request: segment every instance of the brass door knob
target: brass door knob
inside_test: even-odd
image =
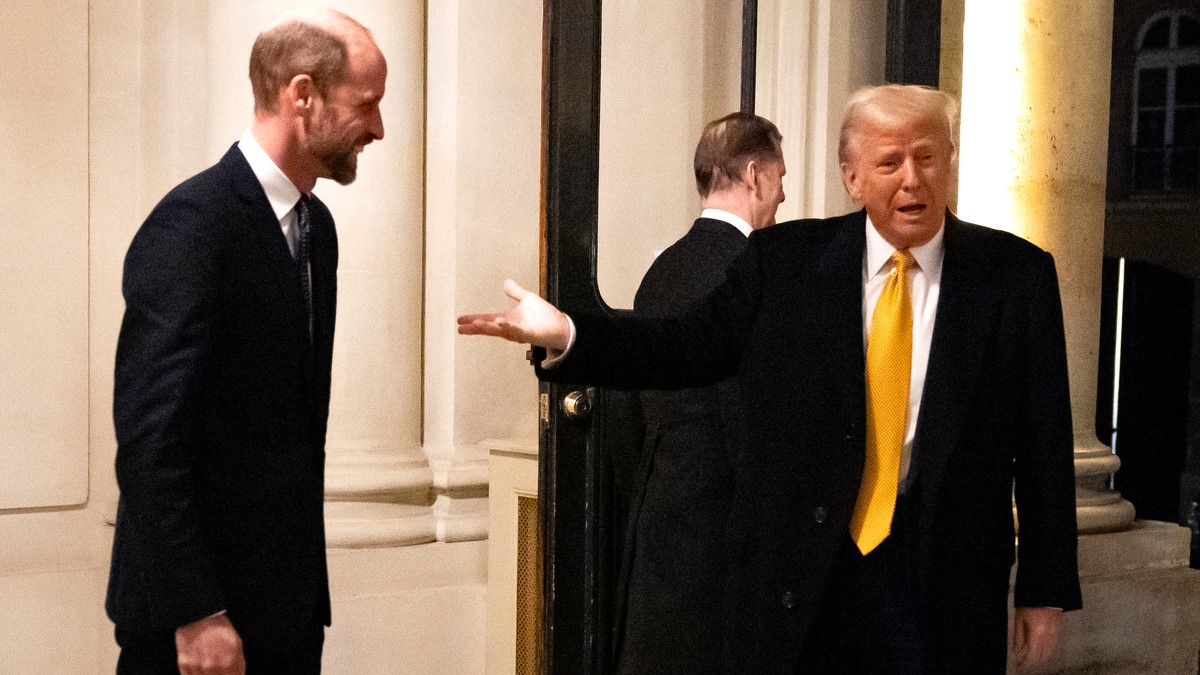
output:
[[[586,392],[577,390],[569,393],[562,399],[562,409],[567,418],[573,420],[582,420],[587,418],[590,414],[592,410],[592,403],[590,398]]]

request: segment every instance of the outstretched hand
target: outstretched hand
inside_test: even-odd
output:
[[[518,303],[504,312],[466,315],[457,318],[458,333],[464,335],[486,335],[500,337],[514,342],[525,343],[562,351],[567,349],[571,337],[568,317],[536,294],[523,289],[514,280],[506,279],[503,286],[504,293]]]

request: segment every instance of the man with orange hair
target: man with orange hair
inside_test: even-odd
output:
[[[728,530],[731,577],[722,670],[729,673],[1005,673],[1009,571],[1017,562],[1011,651],[1017,663],[1045,664],[1061,642],[1062,612],[1080,608],[1074,493],[1073,441],[1062,313],[1054,262],[1049,254],[1011,234],[960,221],[947,208],[953,141],[954,102],[948,95],[922,87],[890,85],[859,90],[846,106],[839,153],[843,183],[864,210],[834,218],[785,223],[754,233],[722,284],[685,316],[669,319],[567,315],[509,281],[505,292],[519,303],[505,312],[459,317],[459,333],[494,335],[559,352],[537,371],[543,379],[618,388],[693,388],[737,374],[741,386],[747,441],[736,467],[736,485]],[[1020,517],[1020,548],[1014,544],[1013,494]]]

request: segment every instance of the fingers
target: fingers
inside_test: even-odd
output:
[[[182,653],[178,659],[177,664],[181,675],[246,675],[246,667],[243,654],[239,647],[237,653],[221,654],[209,654],[185,657]]]
[[[478,314],[464,315],[457,318],[457,323],[460,329],[464,326],[469,326],[475,324],[486,324],[495,323],[499,321],[503,321],[503,317],[499,314],[489,313],[487,314]]]
[[[459,317],[457,331],[460,335],[480,335],[502,337],[508,337],[506,329],[507,325],[503,317],[492,315],[475,315],[471,317]]]
[[[1010,640],[1010,652],[1013,654],[1015,662],[1020,666],[1024,663],[1026,656],[1027,645],[1026,624],[1019,617],[1015,617],[1013,623]]]
[[[503,284],[503,293],[518,304],[501,313],[473,314],[457,317],[457,332],[462,335],[480,335],[500,337],[518,343],[528,343],[543,346],[556,346],[560,343],[564,345],[569,341],[569,328],[563,315],[538,295],[524,289],[512,279],[506,279]]]
[[[503,291],[508,297],[519,302],[527,292],[516,282],[511,279],[506,279],[503,284]]]
[[[177,664],[181,675],[245,675],[245,663],[242,642],[236,630],[225,615],[220,615],[206,618],[176,629]]]
[[[1022,607],[1017,609],[1014,617],[1011,648],[1015,663],[1023,667],[1039,667],[1045,665],[1056,656],[1062,643],[1063,627],[1062,613],[1060,609],[1041,607],[1036,608]]]
[[[1026,649],[1022,663],[1027,666],[1038,667],[1047,664],[1057,653],[1061,639],[1060,633],[1048,627],[1040,630],[1032,631],[1026,641]]]

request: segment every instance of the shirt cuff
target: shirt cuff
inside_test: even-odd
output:
[[[547,348],[546,355],[541,364],[542,369],[547,370],[554,370],[568,356],[576,340],[576,329],[574,324],[569,315],[566,315],[569,327],[569,337],[567,347],[563,350]]]

